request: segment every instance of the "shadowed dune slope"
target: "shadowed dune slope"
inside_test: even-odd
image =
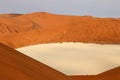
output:
[[[60,15],[43,12],[39,12],[37,13],[25,14],[10,18],[11,17],[0,17],[0,42],[1,42],[11,47],[16,48],[24,46],[26,46],[34,44],[42,43],[61,42],[81,42],[90,43],[109,44],[120,44],[120,19],[118,18],[100,18],[89,16],[74,16]]]
[[[1,14],[0,17],[6,17],[11,18],[16,17],[21,15],[23,14],[19,14],[15,13],[17,14]]]
[[[98,75],[92,76],[69,76],[75,80],[83,80],[81,79],[88,80],[120,80],[120,67],[117,67],[117,68],[107,71]]]
[[[0,44],[0,80],[71,80],[70,78],[63,74],[43,64],[34,60],[31,58],[26,56],[21,53],[14,50],[13,49],[6,46],[2,44]]]
[[[120,80],[120,67],[117,67],[117,68],[107,71],[98,75],[100,77],[101,77],[102,80],[103,78],[107,80],[109,79],[110,80]]]
[[[78,76],[80,75],[76,76],[68,76],[71,78],[75,80],[95,80],[95,79],[96,76],[86,76],[88,75],[84,76]],[[98,79],[96,79],[96,80],[100,80]],[[104,80],[104,79],[103,78],[103,80]]]

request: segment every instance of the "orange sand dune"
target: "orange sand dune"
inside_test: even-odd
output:
[[[34,44],[42,43],[59,42],[81,42],[90,43],[109,44],[120,44],[120,19],[114,18],[100,18],[89,16],[74,16],[60,15],[43,12],[39,12],[37,13],[25,14],[10,18],[6,17],[0,17],[0,42],[1,42],[8,45],[9,46],[14,48],[31,45]]]
[[[36,61],[29,57],[21,53],[14,50],[13,49],[6,46],[2,44],[0,44],[0,80],[73,80],[71,79],[65,75],[45,65],[41,63]]]
[[[90,76],[69,76],[75,80],[83,80],[81,79],[88,80],[120,80],[120,67],[113,69],[105,72],[98,75]]]

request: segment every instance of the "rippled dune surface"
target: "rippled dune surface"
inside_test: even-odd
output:
[[[34,44],[46,43],[57,42],[80,42],[89,43],[108,44],[120,44],[120,19],[118,18],[101,18],[90,16],[72,16],[55,14],[43,12],[35,12],[37,13],[21,14],[1,14],[0,17],[0,42],[5,44],[11,47],[16,48],[17,48]]]

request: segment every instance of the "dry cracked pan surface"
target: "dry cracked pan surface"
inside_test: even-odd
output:
[[[120,44],[120,19],[118,18],[100,18],[89,16],[76,16],[60,15],[43,12],[37,12],[39,13],[23,14],[1,14],[0,17],[0,42],[5,44],[11,47],[16,48],[30,45],[35,44],[42,43],[61,42],[80,42],[89,43],[108,44]]]

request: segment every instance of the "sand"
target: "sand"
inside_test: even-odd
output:
[[[29,57],[17,51],[2,44],[0,44],[0,63],[1,61],[0,68],[0,79],[3,80],[120,80],[120,67],[116,68],[100,74],[99,75],[89,76],[91,75],[87,76],[78,75],[72,76],[66,76],[66,75],[55,70],[45,65],[44,64],[32,59],[32,58]]]
[[[0,80],[73,80],[71,79],[62,73],[59,72],[45,65],[44,64],[32,59],[32,58],[29,57],[19,52],[14,50],[14,49],[8,47],[2,44],[0,44]]]
[[[89,43],[108,44],[120,44],[120,19],[114,18],[101,18],[90,16],[71,16],[54,14],[43,12],[39,12],[35,13],[25,14],[15,16],[13,17],[4,17],[3,13],[0,17],[0,42],[1,42],[13,48],[17,48],[34,44],[44,43],[59,42],[80,42]]]
[[[43,12],[36,12],[38,13],[22,14],[1,14],[0,17],[0,42],[10,47],[3,46],[5,45],[0,44],[0,54],[1,59],[0,70],[1,71],[0,76],[1,80],[40,80],[38,79],[47,80],[69,80],[73,78],[75,80],[83,80],[81,79],[90,80],[120,80],[120,68],[113,69],[99,75],[93,76],[80,76],[82,75],[70,76],[66,77],[66,75],[55,70],[50,68],[47,65],[47,71],[45,71],[43,64],[40,63],[36,61],[31,58],[29,58],[28,62],[23,60],[29,57],[19,56],[24,54],[22,54],[10,48],[18,48],[22,47],[36,44],[62,42],[80,42],[87,43],[108,44],[120,44],[120,19],[118,18],[101,18],[90,16],[71,16],[54,14]],[[56,75],[51,75],[51,74],[55,74]],[[13,56],[18,56],[16,57]],[[13,74],[10,73],[15,73]]]

